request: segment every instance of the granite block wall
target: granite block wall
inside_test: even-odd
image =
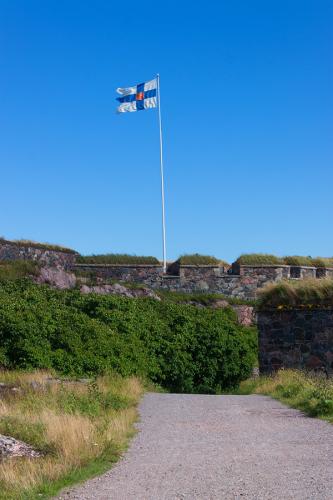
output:
[[[259,334],[259,366],[261,374],[269,374],[281,368],[289,368],[325,371],[328,375],[333,375],[333,309],[312,310],[294,309],[282,311],[275,310],[259,311],[257,317],[257,322]]]

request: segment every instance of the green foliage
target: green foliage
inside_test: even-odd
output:
[[[27,260],[18,260],[16,261],[0,261],[0,281],[7,280],[14,280],[30,276],[37,276],[39,272],[39,266],[36,262]]]
[[[46,243],[37,242],[30,240],[25,239],[13,240],[7,240],[3,237],[0,237],[0,243],[6,243],[22,247],[31,247],[43,249],[47,250],[51,250],[60,251],[66,253],[71,253],[76,254],[77,252],[72,249],[58,245],[45,242]]]
[[[285,280],[275,284],[269,284],[259,291],[258,304],[258,309],[265,309],[276,308],[283,309],[308,307],[306,308],[317,307],[333,307],[333,280],[327,279],[315,280],[317,279],[306,279],[308,280],[290,281]]]
[[[284,263],[283,259],[274,255],[268,254],[255,253],[253,254],[244,254],[239,257],[236,261],[237,264],[242,265],[246,265],[250,266],[255,265],[283,265]]]
[[[216,265],[229,267],[230,265],[226,262],[213,256],[205,255],[201,255],[197,253],[195,254],[185,254],[179,257],[177,261],[182,265]]]
[[[160,290],[156,293],[164,300],[176,303],[194,303],[205,306],[213,306],[216,301],[223,300],[227,302],[231,305],[256,305],[256,300],[249,300],[228,296],[222,294],[202,292],[194,292],[190,293],[166,290]]]
[[[100,255],[95,255],[83,256],[81,255],[77,257],[77,263],[88,264],[115,264],[124,265],[129,264],[158,265],[160,264],[159,260],[155,257],[151,256],[141,256],[125,254],[102,254]]]
[[[256,359],[257,347],[256,329],[239,326],[233,311],[229,308],[217,310],[150,299],[130,299],[114,296],[83,295],[76,291],[58,291],[23,280],[18,282],[8,282],[0,284],[0,341],[3,365],[12,368],[52,368],[64,374],[83,376],[87,374],[94,375],[114,371],[124,376],[140,375],[170,390],[181,392],[218,392],[224,387],[234,386],[249,375]]]

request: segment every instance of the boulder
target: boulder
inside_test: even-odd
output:
[[[45,266],[40,269],[40,272],[38,276],[35,280],[36,283],[41,284],[48,284],[53,287],[59,289],[70,289],[75,287],[76,283],[76,278],[74,274],[66,271],[61,267],[51,267]]]
[[[242,305],[231,305],[232,309],[236,312],[238,323],[244,326],[250,326],[254,324],[255,322],[255,316],[254,309],[252,306]]]
[[[22,457],[37,458],[42,456],[42,454],[34,449],[33,447],[21,441],[8,436],[0,435],[0,459],[18,457]]]

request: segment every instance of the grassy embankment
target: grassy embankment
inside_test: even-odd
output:
[[[237,391],[233,392],[239,394],[261,394],[270,396],[278,400],[287,405],[300,410],[312,417],[318,417],[333,423],[333,378],[328,379],[322,375],[306,373],[298,370],[281,370],[273,376],[262,376],[256,379],[251,379],[241,382]]]
[[[100,473],[109,468],[115,462],[126,447],[129,438],[133,433],[133,424],[137,417],[136,405],[144,390],[141,382],[137,377],[123,378],[117,375],[100,377],[89,383],[64,381],[62,382],[50,381],[50,373],[41,371],[28,373],[7,371],[0,374],[0,380],[19,388],[17,392],[8,391],[3,394],[0,400],[0,434],[7,435],[23,440],[44,454],[41,458],[19,458],[6,460],[0,463],[0,499],[25,499],[46,498],[55,494],[63,487]]]

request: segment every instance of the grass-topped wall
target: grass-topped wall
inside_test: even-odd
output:
[[[29,248],[34,248],[44,250],[48,250],[67,253],[75,254],[78,253],[74,250],[60,245],[33,241],[33,240],[22,239],[18,240],[7,240],[1,236],[0,241],[0,245],[12,245],[18,247]]]
[[[316,280],[310,280],[290,281],[283,281],[265,286],[259,293],[258,306],[259,310],[270,309],[315,308],[333,308],[333,280],[328,279]]]
[[[125,254],[115,254],[112,253],[108,254],[104,254],[83,256],[81,255],[77,257],[77,263],[82,264],[90,264],[129,265],[160,265],[159,261],[156,257],[150,256],[141,256]]]
[[[177,262],[181,265],[194,265],[198,266],[203,265],[208,265],[228,267],[231,266],[225,260],[219,259],[214,256],[206,255],[196,253],[194,254],[186,254],[182,255],[178,258],[176,262]]]
[[[333,267],[333,258],[329,257],[322,257],[300,256],[296,255],[280,257],[275,255],[270,254],[256,253],[250,254],[242,254],[235,262],[236,265],[253,266],[284,265],[306,267],[319,267],[328,268]]]

